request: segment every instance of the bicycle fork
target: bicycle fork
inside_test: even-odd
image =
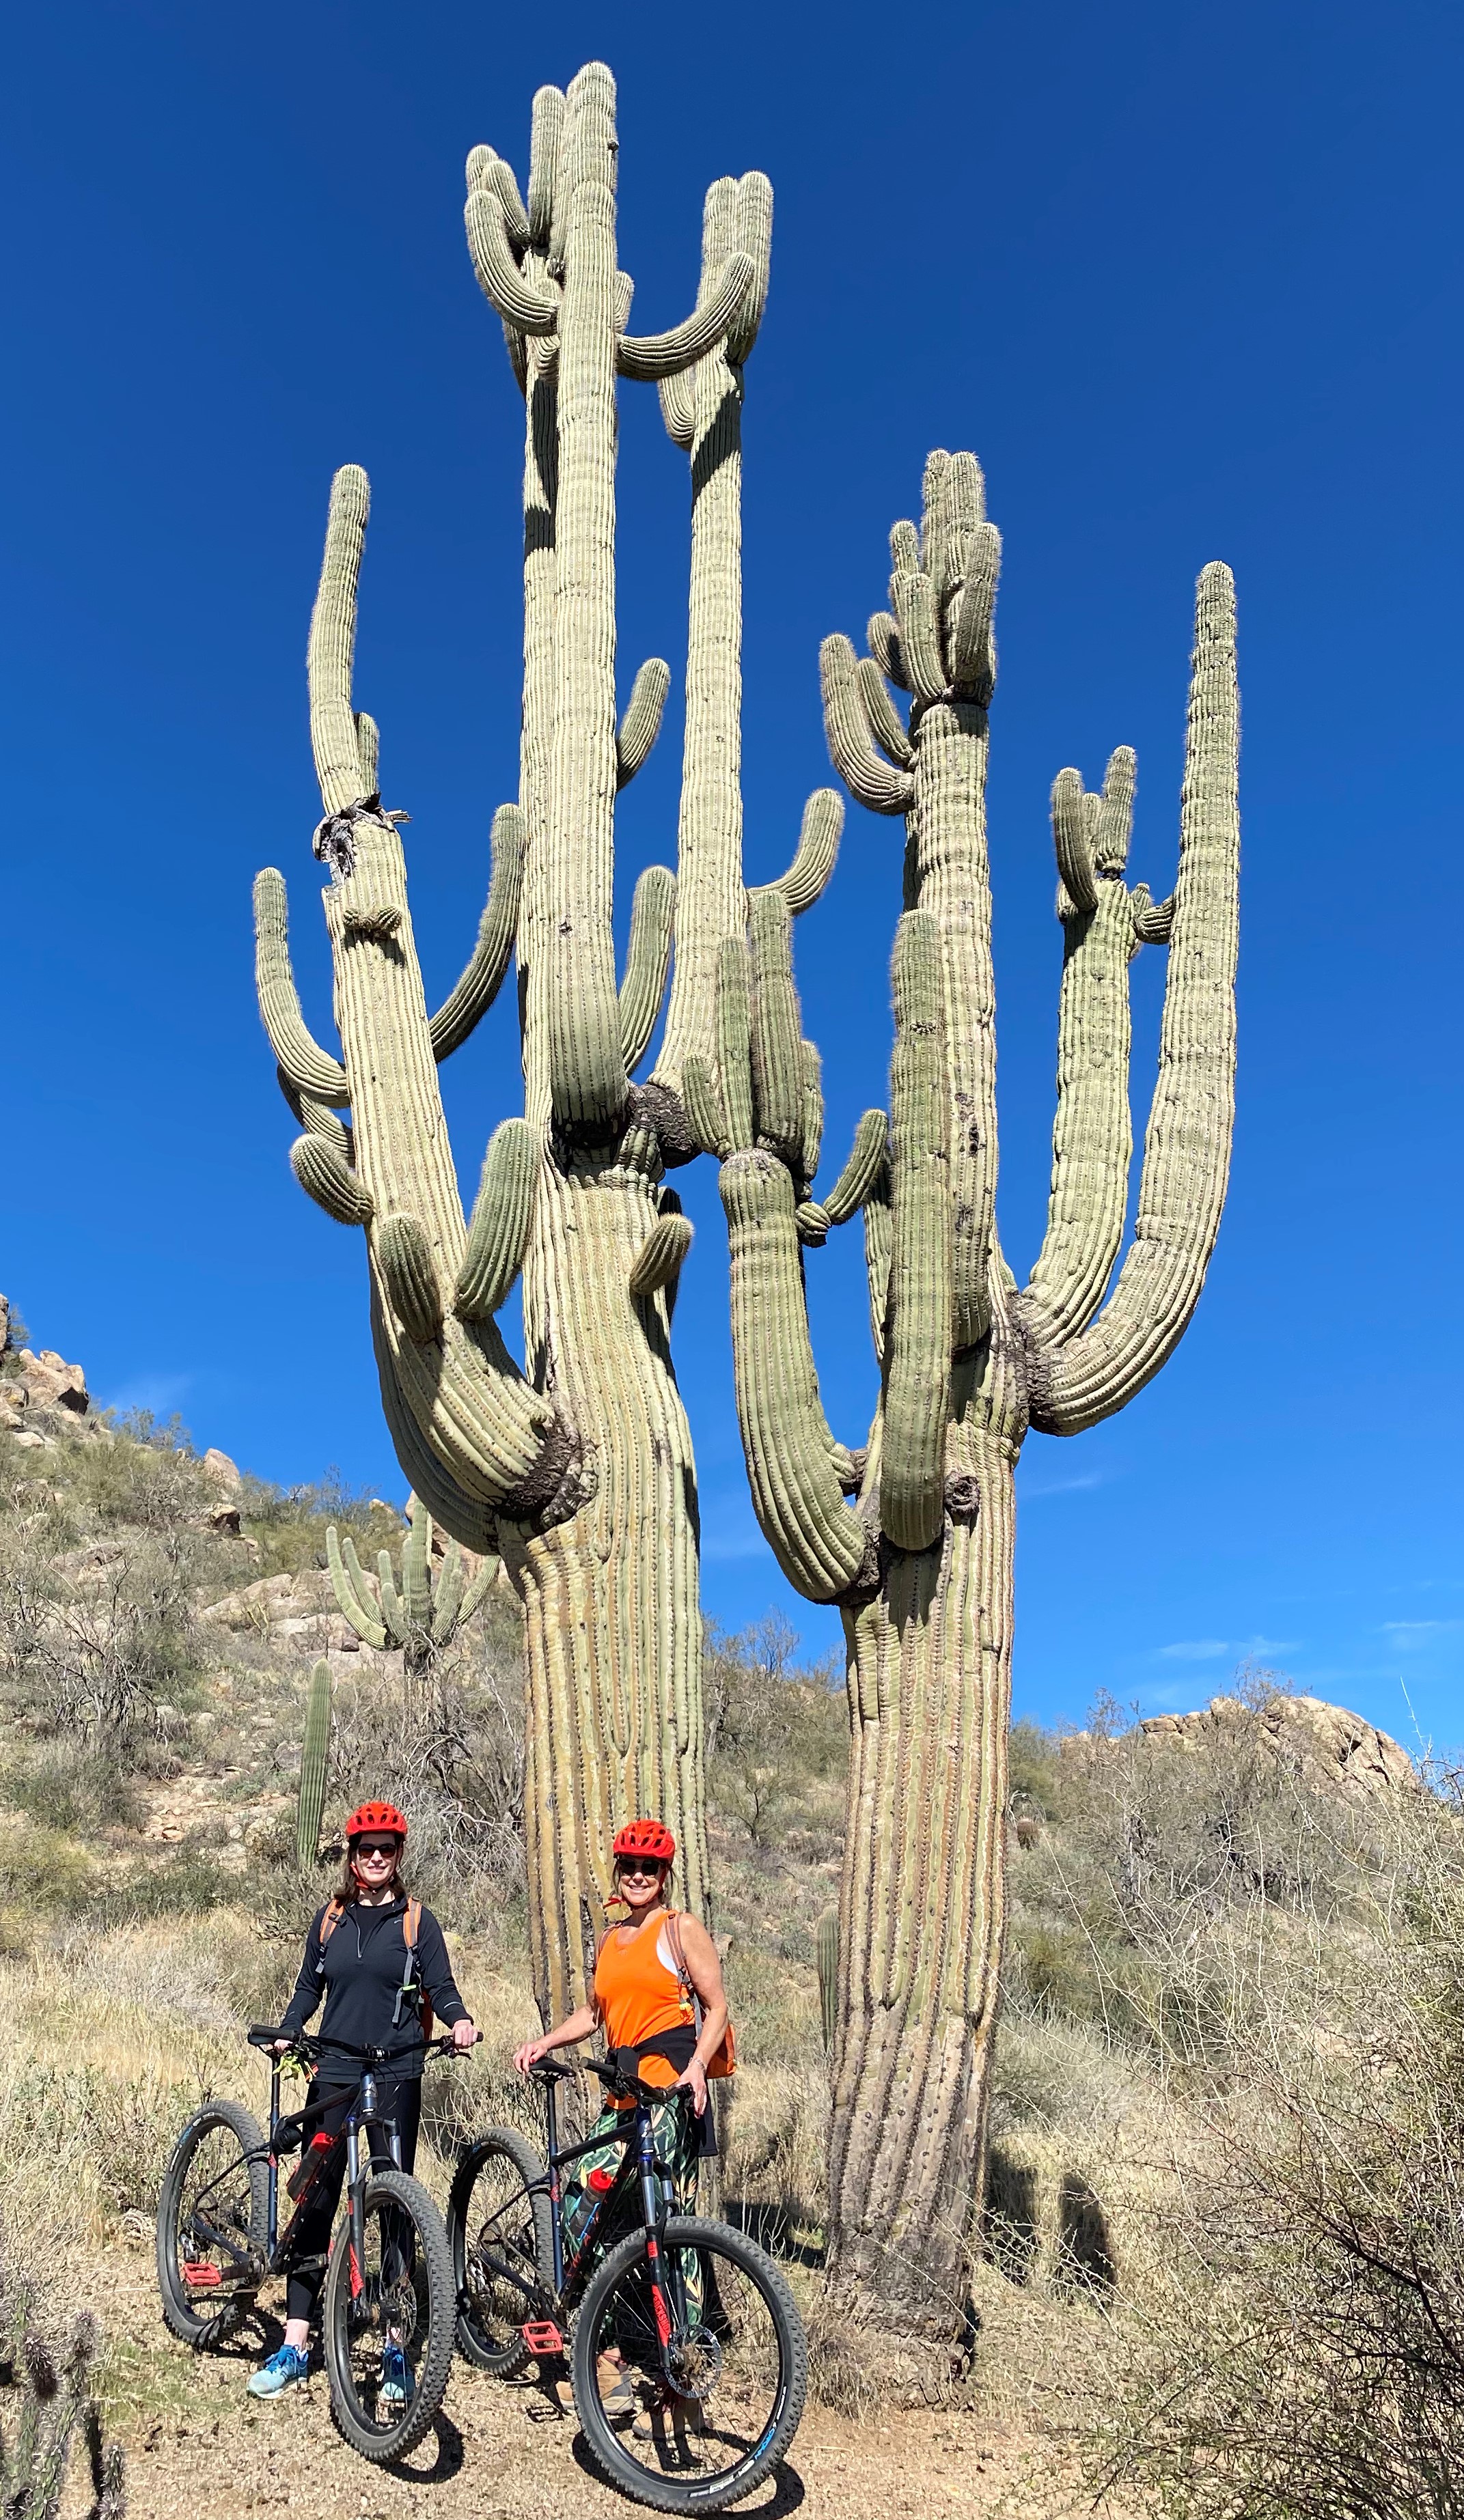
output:
[[[677,2327],[684,2324],[684,2304],[679,2268],[674,2268],[664,2249],[664,2232],[668,2216],[667,2180],[663,2180],[656,2164],[654,2129],[648,2109],[638,2111],[639,2173],[651,2297],[662,2370],[668,2387],[676,2386],[670,2361],[670,2347]]]

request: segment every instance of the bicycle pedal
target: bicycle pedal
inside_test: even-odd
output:
[[[530,2353],[537,2359],[564,2354],[565,2347],[563,2335],[558,2325],[551,2319],[526,2321],[522,2324],[521,2333]]]
[[[181,2270],[185,2282],[197,2288],[207,2288],[218,2287],[222,2281],[222,2270],[208,2262],[193,2262],[183,2261]]]

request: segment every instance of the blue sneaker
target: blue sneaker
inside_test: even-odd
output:
[[[249,2379],[247,2392],[256,2398],[275,2398],[307,2379],[309,2359],[308,2350],[284,2345]]]
[[[383,2352],[383,2377],[378,2401],[385,2409],[403,2409],[412,2403],[415,2393],[415,2378],[407,2364],[404,2350],[400,2345],[389,2343]]]

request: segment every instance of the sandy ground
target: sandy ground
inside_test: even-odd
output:
[[[346,2447],[333,2426],[323,2374],[277,2405],[258,2405],[244,2394],[257,2344],[197,2358],[165,2336],[143,2270],[135,2258],[121,2264],[104,2311],[114,2335],[123,2336],[130,2382],[154,2406],[123,2420],[130,2520],[240,2520],[240,2515],[288,2510],[301,2520],[588,2520],[636,2508],[598,2480],[587,2462],[574,2418],[540,2385],[504,2386],[457,2362],[436,2430],[397,2469],[377,2470]],[[804,2513],[807,2520],[866,2520],[866,2515],[980,2513],[997,2520],[1052,2520],[1066,2505],[1047,2449],[963,2413],[893,2415],[888,2423],[857,2425],[810,2406],[784,2468],[737,2508],[751,2515]]]

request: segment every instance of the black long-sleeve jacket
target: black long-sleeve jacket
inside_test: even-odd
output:
[[[420,2075],[422,2039],[418,2003],[401,1996],[407,1961],[405,1933],[406,1898],[402,1895],[382,1906],[350,1905],[322,1947],[323,1907],[312,1922],[297,1983],[280,2027],[286,2032],[302,2032],[325,1995],[319,2037],[346,2048],[379,2048],[389,2052],[398,2076]],[[440,1925],[429,1910],[421,1909],[413,1955],[415,1983],[430,2000],[435,2015],[448,2028],[469,2015],[453,1976]],[[337,2079],[352,2080],[360,2065],[343,2053]],[[319,2068],[323,2079],[331,2079],[331,2058],[325,2057]]]

